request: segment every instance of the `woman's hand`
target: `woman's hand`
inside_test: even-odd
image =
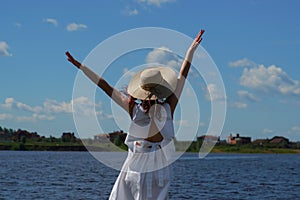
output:
[[[73,57],[68,51],[64,53],[67,55],[68,59],[69,63],[70,62],[79,69],[80,69],[80,68],[82,64],[80,62],[73,58]]]
[[[200,31],[189,48],[189,50],[191,50],[195,51],[198,46],[201,42],[202,40],[202,36],[205,31],[204,30],[200,30]]]
[[[200,31],[190,46],[187,52],[186,56],[186,60],[190,62],[192,61],[193,55],[198,46],[201,42],[202,40],[202,36],[205,31],[204,30],[200,30]]]

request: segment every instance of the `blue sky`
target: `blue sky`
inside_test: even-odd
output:
[[[63,131],[77,132],[73,121],[71,104],[73,87],[77,72],[66,60],[64,53],[68,49],[77,59],[82,60],[102,41],[120,32],[141,27],[161,27],[175,30],[193,38],[200,29],[206,30],[201,46],[209,53],[216,64],[222,76],[226,91],[227,111],[226,119],[221,138],[225,138],[231,133],[238,133],[254,138],[270,138],[276,135],[283,135],[294,141],[300,141],[300,119],[299,115],[300,103],[300,62],[299,58],[300,46],[299,2],[291,0],[284,1],[270,0],[226,1],[166,0],[74,1],[13,1],[2,2],[0,22],[0,65],[1,73],[0,86],[1,90],[0,103],[0,126],[15,129],[19,128],[35,131],[42,135],[60,136]],[[96,107],[101,115],[99,119],[105,126],[104,130],[108,132],[121,128],[115,125],[107,108],[110,100],[98,90]],[[121,58],[113,64],[119,66],[104,75],[108,82],[115,82],[115,71],[124,72],[135,64],[129,59]],[[209,91],[216,94],[218,90],[211,85],[207,86],[200,84],[199,97],[207,106],[212,99],[207,99],[205,93]],[[202,108],[199,134],[205,133],[209,122],[208,108]],[[140,52],[135,55],[139,61],[146,61],[150,53],[157,53],[155,50]],[[88,100],[83,97],[76,100],[88,104]],[[159,59],[170,58],[166,56]]]

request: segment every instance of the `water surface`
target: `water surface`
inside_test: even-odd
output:
[[[211,154],[203,159],[198,159],[196,154],[185,154],[173,164],[173,178],[170,189],[170,199],[180,200],[181,199],[273,199],[300,199],[300,156],[296,154]],[[50,152],[0,151],[0,199],[73,199],[107,199],[119,172],[104,165],[98,161],[87,152]]]

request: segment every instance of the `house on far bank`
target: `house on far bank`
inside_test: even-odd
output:
[[[257,139],[253,141],[252,144],[260,146],[262,146],[268,143],[269,143],[269,139]]]
[[[252,142],[252,144],[260,146],[264,146],[266,145],[272,147],[286,147],[290,144],[289,139],[286,138],[281,136],[275,136],[271,139],[258,139]]]
[[[124,143],[127,135],[127,133],[126,133],[121,130],[120,131],[116,131],[109,133],[109,138],[111,142],[114,142],[116,139],[122,141],[120,142]]]
[[[64,142],[79,142],[80,140],[79,138],[78,140],[73,132],[72,133],[70,132],[63,132],[61,138],[63,143]]]
[[[283,144],[284,145],[289,143],[289,139],[286,138],[281,136],[276,136],[272,138],[269,142],[271,144],[277,144],[275,145]]]
[[[231,134],[228,136],[227,141],[228,144],[236,145],[237,144],[246,144],[251,143],[251,137],[241,137],[239,133],[237,133],[235,137]]]
[[[0,131],[0,141],[6,141],[4,142],[10,141],[8,142],[15,141],[19,142],[22,141],[26,141],[27,139],[32,140],[40,140],[45,138],[45,136],[41,136],[36,132],[34,132],[32,133],[25,130],[18,129],[17,131],[9,130],[11,131]]]

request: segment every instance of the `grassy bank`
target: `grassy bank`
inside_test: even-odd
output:
[[[69,142],[29,142],[25,143],[17,142],[0,142],[0,150],[10,150],[31,151],[121,151],[127,148],[125,146],[119,147],[115,145],[112,143],[101,143],[85,144],[85,145],[79,142],[73,142],[75,143]]]
[[[0,150],[15,150],[34,151],[86,151],[86,148],[80,143],[61,143],[41,142],[24,143],[18,142],[1,142],[0,145]]]
[[[88,151],[86,150],[93,151],[121,151],[126,150],[126,146],[122,143],[120,147],[112,143],[87,143],[86,142],[84,146],[81,142],[28,142],[24,143],[20,142],[0,142],[0,150],[13,150],[36,151]],[[214,146],[211,152],[214,153],[300,153],[300,149],[296,148],[272,147],[262,147],[250,145],[222,145],[218,144]],[[194,152],[198,152],[202,144],[188,146],[188,144],[183,144],[176,142],[176,150],[179,151]]]
[[[254,148],[238,146],[215,146],[212,151],[214,153],[282,153],[291,154],[300,153],[300,149],[282,148],[275,148],[277,147],[271,148],[258,148],[260,147]]]

